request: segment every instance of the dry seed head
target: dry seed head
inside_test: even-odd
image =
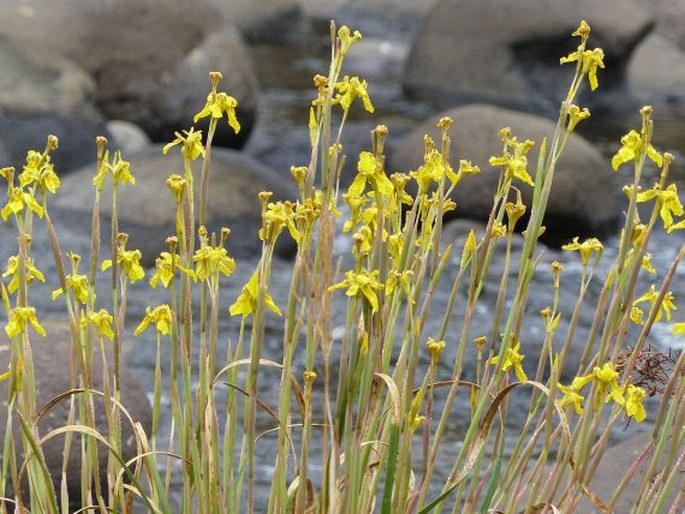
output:
[[[260,191],[257,196],[262,206],[262,209],[266,209],[268,201],[273,194],[272,192],[268,191]]]
[[[436,127],[441,129],[444,131],[448,130],[449,128],[453,123],[453,119],[448,116],[444,116],[446,117],[443,117],[437,122]]]
[[[15,168],[10,166],[11,167],[6,167],[0,168],[0,176],[2,176],[7,182],[11,184],[13,181],[14,176],[15,172]]]
[[[119,232],[117,236],[117,240],[121,248],[125,247],[126,244],[129,238],[128,234],[123,232]]]
[[[640,113],[643,117],[643,118],[647,119],[651,118],[651,116],[653,112],[653,107],[650,105],[645,105],[640,109]]]
[[[58,139],[57,137],[53,135],[49,135],[47,139],[46,150],[49,153],[57,149],[58,147]]]
[[[226,227],[221,227],[220,233],[220,237],[221,245],[222,247],[230,235],[232,233],[231,232],[230,228]]]
[[[176,236],[171,236],[167,238],[166,239],[166,243],[169,249],[172,254],[175,253],[178,243],[178,237]]]
[[[550,268],[554,277],[558,277],[563,269],[563,265],[559,262],[555,260],[550,264]]]
[[[487,337],[485,336],[481,336],[474,339],[473,342],[475,344],[479,351],[483,351],[482,350],[487,343]]]
[[[386,125],[380,124],[373,129],[372,134],[373,134],[379,137],[385,137],[388,133],[388,129]]]
[[[588,38],[591,31],[591,28],[588,23],[584,20],[582,20],[579,25],[575,32],[572,33],[573,36],[578,36],[585,40]]]
[[[317,373],[313,371],[308,370],[303,373],[303,376],[305,383],[309,384],[313,383],[316,379],[317,377]]]
[[[223,76],[221,72],[217,71],[211,71],[209,74],[213,89],[216,90],[217,87],[219,82],[223,79]]]
[[[551,313],[552,312],[550,307],[547,307],[542,310],[541,309],[540,315],[543,319],[547,319],[550,317]]]

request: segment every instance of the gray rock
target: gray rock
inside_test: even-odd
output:
[[[29,48],[36,54],[60,58],[68,58],[77,63],[93,77],[97,85],[98,105],[108,118],[127,120],[139,125],[156,141],[166,141],[172,133],[170,126],[176,129],[189,126],[191,120],[170,110],[160,99],[166,86],[172,82],[173,72],[194,49],[202,47],[205,38],[226,24],[213,8],[205,3],[191,0],[150,0],[143,2],[132,0],[116,0],[105,2],[92,2],[88,0],[66,0],[57,4],[35,0],[19,3],[0,0],[0,18],[13,20],[12,24],[3,24],[0,33],[18,47]],[[199,110],[209,89],[208,77],[203,77],[193,85]],[[228,74],[233,67],[243,69],[250,64],[230,62],[229,70],[218,70]],[[250,132],[247,126],[244,134]]]
[[[212,153],[208,207],[208,230],[218,231],[223,224],[233,231],[228,243],[229,253],[244,256],[257,254],[261,249],[261,243],[256,236],[261,225],[260,208],[257,195],[260,191],[267,190],[274,192],[274,199],[296,198],[296,189],[290,186],[291,180],[277,175],[274,171],[248,156],[232,150],[214,149]],[[175,208],[173,196],[164,183],[171,173],[183,174],[183,162],[178,148],[173,148],[166,157],[162,153],[162,147],[155,145],[124,157],[131,162],[131,172],[136,179],[136,185],[128,184],[120,190],[118,198],[119,230],[130,234],[128,248],[139,248],[143,253],[143,262],[151,266],[159,252],[166,250],[165,238],[175,233]],[[52,204],[59,208],[68,208],[91,213],[95,193],[92,183],[95,168],[93,164],[81,169],[64,179],[59,193]],[[102,194],[103,232],[103,241],[109,240],[107,235],[111,213],[110,190],[108,186]],[[196,195],[199,190],[201,165],[198,161],[194,167]],[[90,214],[82,216],[84,231],[90,231]],[[289,250],[283,247],[282,252],[287,254]]]
[[[112,143],[114,147],[122,151],[122,153],[127,154],[142,149],[150,144],[150,140],[146,133],[141,128],[130,122],[122,120],[112,120],[107,122],[106,126],[108,131],[112,137]]]
[[[37,408],[39,409],[56,396],[72,389],[70,381],[71,343],[71,333],[68,326],[62,322],[40,320],[49,335],[44,338],[34,334],[31,338]],[[145,393],[131,373],[124,372],[122,381],[125,385],[121,392],[121,401],[134,421],[141,423],[148,434],[151,426],[151,410]],[[45,459],[57,492],[59,492],[64,448],[64,437],[60,435],[49,440],[43,447]],[[39,432],[41,437],[53,430],[67,425],[69,410],[69,396],[48,410],[38,423]],[[80,502],[80,445],[78,435],[72,441],[67,480],[68,488],[71,502]],[[132,428],[122,415],[122,446],[124,458],[130,459],[138,453]],[[95,346],[93,362],[93,389],[103,391],[101,354],[99,348]],[[93,399],[96,411],[96,427],[101,434],[107,437],[107,425],[101,397],[94,395]],[[11,356],[11,346],[3,330],[0,342],[0,369],[6,370]],[[0,409],[0,424],[5,428],[7,420],[6,401],[9,381],[2,381],[0,385],[0,395],[3,399]],[[16,447],[22,448],[19,421],[15,414],[13,428]],[[106,469],[107,463],[106,449],[100,445],[98,454],[101,470]],[[28,485],[26,481],[22,487],[24,500],[28,501]],[[23,451],[18,453],[20,467],[23,460]]]
[[[573,71],[567,66],[560,66],[558,58],[577,48],[578,40],[570,35],[577,27],[581,18],[585,18],[592,27],[590,46],[604,48],[606,69],[601,71],[599,78],[600,86],[605,94],[612,89],[622,90],[625,60],[635,46],[651,28],[654,19],[643,5],[633,0],[611,0],[600,2],[585,0],[574,3],[573,10],[562,0],[503,2],[495,0],[440,0],[428,16],[421,32],[415,40],[405,69],[404,88],[410,95],[435,101],[444,106],[479,101],[536,110],[557,111],[559,100],[564,97]]]
[[[636,96],[646,102],[660,103],[667,102],[685,102],[685,51],[676,46],[672,41],[657,33],[653,33],[649,36],[637,47],[630,60],[628,70],[628,78],[631,89]]]
[[[36,112],[14,111],[0,117],[0,166],[13,165],[19,172],[25,163],[26,153],[31,149],[42,152],[45,147],[48,135],[56,135],[59,139],[59,148],[52,154],[51,159],[58,174],[65,174],[92,161],[96,155],[96,136],[100,135],[109,136],[103,121],[74,114],[63,115],[46,112]]]
[[[427,133],[437,138],[440,131],[435,128],[435,120],[449,115],[455,122],[451,129],[453,164],[460,159],[470,160],[482,170],[479,175],[465,177],[452,196],[457,203],[456,216],[485,219],[490,212],[499,173],[487,164],[490,156],[501,154],[502,144],[497,132],[503,127],[510,127],[519,140],[532,139],[537,142],[536,147],[528,153],[529,170],[533,175],[537,159],[537,151],[542,137],[551,137],[556,126],[548,120],[528,114],[490,106],[475,104],[446,111],[418,126],[398,144],[396,151],[389,151],[387,168],[389,172],[414,170],[421,164],[424,152],[423,135]],[[547,236],[565,243],[571,236],[602,235],[615,228],[620,212],[620,190],[615,184],[616,177],[597,149],[578,135],[572,134],[563,155],[556,168],[553,185],[544,223],[547,227]],[[524,204],[531,206],[532,188],[519,182],[516,186],[522,190]]]
[[[290,20],[300,12],[300,2],[296,0],[262,0],[258,2],[253,2],[249,0],[205,0],[205,2],[217,11],[220,18],[238,26],[242,31],[250,34],[267,35],[266,33],[277,29],[288,30],[286,22]],[[278,37],[274,33],[271,37]]]

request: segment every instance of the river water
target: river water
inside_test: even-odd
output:
[[[260,44],[253,47],[253,56],[262,90],[258,126],[246,150],[274,167],[286,177],[291,164],[303,165],[309,161],[309,149],[306,125],[309,103],[314,95],[310,77],[316,73],[326,74],[328,65],[328,33],[325,24],[306,25],[303,34],[278,44]],[[366,20],[361,28],[366,38],[349,53],[347,72],[369,79],[369,91],[378,111],[372,116],[358,110],[349,120],[348,133],[354,135],[345,146],[347,155],[354,155],[367,144],[361,135],[380,122],[390,127],[390,138],[398,138],[417,122],[437,113],[429,103],[411,101],[403,97],[400,84],[403,63],[408,51],[408,42],[415,27],[395,21]],[[655,111],[655,144],[674,153],[679,160],[674,172],[680,191],[684,190],[685,107],[667,109],[658,106]],[[127,339],[125,349],[129,367],[151,396],[154,386],[155,345],[153,331],[147,331],[142,337]],[[526,324],[521,340],[541,340],[544,335],[537,313],[551,302],[551,274],[543,263],[532,285],[528,311],[532,322]],[[146,284],[130,287],[128,299],[127,331],[132,332],[142,317],[146,306],[168,301],[162,289],[152,290]],[[552,248],[546,250],[545,261],[560,260],[566,263],[560,305],[574,305],[580,268],[576,257]],[[492,270],[472,326],[489,325],[503,267],[502,255],[497,255],[492,265]],[[683,240],[682,234],[654,234],[654,263],[661,279]],[[627,121],[593,119],[597,128],[593,138],[608,157],[612,154]],[[267,436],[257,442],[258,475],[263,492],[269,489],[276,436]],[[256,265],[255,261],[240,261],[234,276],[224,281],[221,293],[224,306],[231,304]],[[50,251],[43,230],[38,228],[33,248],[37,263],[48,278],[50,290],[57,287]],[[275,260],[271,292],[279,305],[284,305],[289,285],[291,262]],[[438,466],[441,475],[449,471],[452,459],[458,450],[465,420],[450,428]],[[269,317],[264,357],[280,361],[282,328],[276,317]],[[88,255],[88,237],[69,231],[69,220],[60,221],[58,212],[53,216],[66,236],[63,249]],[[616,254],[617,238],[605,240],[606,251],[587,299],[596,299],[612,256]],[[457,275],[459,247],[436,295],[433,310],[438,313],[446,305],[451,280]],[[650,339],[653,344],[672,349],[684,348],[685,344],[670,334],[670,325],[657,323]],[[227,341],[237,339],[239,320],[221,315],[219,361],[225,356]],[[55,317],[63,314],[63,302],[50,303],[49,294],[33,295],[40,317]],[[272,372],[265,372],[261,399],[276,406],[279,378]],[[673,280],[672,289],[676,297],[685,302],[685,267],[681,266]],[[583,342],[594,313],[589,304],[582,313],[577,338]],[[167,435],[170,422],[169,398],[164,394],[161,438]],[[2,260],[16,251],[8,232],[3,228]],[[427,322],[425,337],[436,333],[440,322],[437,316]],[[523,418],[511,409],[511,435]],[[339,313],[334,318],[336,335],[345,322]],[[442,362],[452,362],[456,348],[448,348]],[[342,257],[348,244],[343,238],[335,243]],[[101,306],[110,305],[107,290],[100,292]],[[299,376],[303,363],[299,355],[295,360],[295,375]],[[312,473],[320,474],[320,461],[312,458]],[[449,366],[440,370],[441,378],[451,377]],[[340,308],[335,308],[336,313],[344,312],[343,295],[339,294]],[[635,125],[640,121],[637,114],[630,116],[630,124]],[[460,326],[458,307],[453,330]],[[262,420],[259,427],[269,429],[269,422]],[[168,366],[169,355],[166,351],[163,365]],[[647,289],[647,282],[642,282],[640,290]]]

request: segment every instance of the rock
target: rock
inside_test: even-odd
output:
[[[539,111],[557,112],[560,99],[564,98],[573,72],[568,66],[560,66],[558,58],[577,48],[578,39],[570,36],[583,16],[593,28],[589,45],[604,48],[606,69],[600,72],[599,81],[603,96],[593,96],[592,101],[603,100],[616,109],[615,99],[607,100],[607,92],[616,91],[618,100],[625,96],[623,89],[625,63],[633,48],[651,30],[654,20],[642,3],[632,0],[612,0],[601,2],[585,0],[575,3],[573,10],[562,0],[502,2],[495,0],[440,0],[428,15],[422,30],[415,40],[405,69],[404,90],[413,96],[434,101],[443,106],[479,101]],[[620,11],[624,16],[615,16]]]
[[[65,59],[51,58],[47,55],[32,55],[22,48],[14,45],[4,38],[0,38],[0,68],[4,71],[0,76],[0,109],[3,113],[20,111],[29,112],[51,112],[63,115],[79,113],[90,110],[92,114],[96,113],[92,104],[95,93],[95,83],[87,73],[74,63]]]
[[[528,138],[536,141],[536,147],[529,154],[529,171],[533,174],[537,160],[537,149],[543,136],[550,138],[556,126],[548,120],[532,115],[490,106],[475,104],[446,111],[418,126],[398,144],[396,150],[389,149],[387,172],[414,170],[421,164],[424,152],[423,135],[427,133],[437,137],[439,132],[434,121],[443,116],[450,116],[455,122],[451,129],[453,164],[465,158],[482,169],[479,175],[466,177],[455,190],[453,197],[457,204],[456,216],[478,219],[486,219],[492,207],[493,198],[499,175],[488,163],[489,157],[501,154],[502,144],[497,132],[507,125],[521,141]],[[603,235],[615,228],[620,212],[620,190],[615,184],[615,176],[597,149],[578,135],[571,134],[565,151],[557,166],[544,224],[547,228],[547,242],[567,242],[573,236]],[[520,182],[514,185],[522,190],[524,203],[530,207],[533,189]]]
[[[59,147],[52,155],[52,161],[58,174],[65,174],[92,161],[96,155],[95,138],[99,135],[109,135],[104,122],[75,114],[63,115],[44,112],[24,112],[16,111],[0,116],[0,166],[13,165],[19,172],[25,163],[26,153],[31,149],[42,152],[46,144],[47,136],[51,134],[59,137]]]
[[[45,338],[32,334],[31,339],[35,380],[36,404],[39,409],[57,395],[70,390],[71,334],[68,326],[63,323],[40,320],[48,334]],[[151,410],[146,398],[146,392],[142,390],[136,379],[130,373],[124,372],[122,381],[125,385],[121,392],[121,402],[135,422],[140,422],[148,434],[151,427]],[[45,443],[44,450],[47,466],[57,491],[59,491],[63,459],[64,441],[63,436],[57,436]],[[49,409],[38,424],[40,435],[44,436],[51,431],[67,425],[69,412],[69,398]],[[79,438],[75,437],[72,441],[67,480],[68,488],[71,501],[79,501],[81,488],[80,481],[80,449]],[[132,428],[122,415],[122,442],[124,459],[130,459],[138,453]],[[93,368],[93,389],[99,391],[103,390],[101,353],[97,345],[94,349]],[[104,407],[100,396],[93,396],[96,410],[96,426],[98,431],[106,437],[107,429]],[[0,369],[7,370],[11,356],[11,346],[3,331],[0,341]],[[9,381],[1,381],[0,386],[0,395],[3,399],[0,409],[0,423],[5,428],[7,420],[7,399]],[[13,427],[16,447],[22,448],[19,423],[16,414]],[[98,454],[101,470],[106,469],[107,463],[107,454],[104,447],[100,445]],[[28,501],[27,483],[23,487],[24,500]],[[18,466],[22,465],[23,456],[19,454]]]
[[[277,39],[284,36],[287,31],[293,29],[290,25],[294,18],[298,17],[300,12],[300,3],[296,0],[263,0],[257,3],[249,0],[205,0],[207,4],[216,10],[222,19],[238,26],[243,32],[260,39]]]
[[[113,120],[106,123],[107,131],[112,135],[112,146],[122,151],[123,154],[132,153],[149,145],[150,141],[146,133],[139,127],[132,123],[122,120]]]
[[[95,3],[88,0],[66,0],[56,4],[32,0],[20,3],[0,0],[0,19],[13,19],[13,24],[4,24],[0,29],[0,33],[18,47],[29,47],[33,53],[71,59],[78,63],[95,79],[98,94],[97,104],[108,118],[127,120],[139,125],[156,141],[166,141],[169,137],[169,127],[187,128],[192,121],[172,111],[162,99],[166,86],[173,82],[174,70],[183,64],[187,56],[197,48],[201,52],[204,39],[226,25],[207,3],[190,0],[151,0],[144,2],[133,0],[116,0]],[[200,109],[209,89],[209,78],[205,76],[187,86],[195,88],[196,104]],[[230,61],[229,69],[218,70],[228,75],[232,68],[245,69],[250,63]],[[248,105],[248,97],[238,98]],[[241,44],[233,38],[231,45]],[[244,55],[232,51],[229,55]],[[257,93],[252,91],[252,102]],[[207,65],[214,64],[208,59]]]
[[[637,97],[646,102],[663,103],[685,103],[685,52],[679,48],[667,38],[657,33],[653,33],[640,43],[631,57],[628,67],[628,77],[631,90]]]
[[[252,158],[235,151],[214,148],[212,155],[208,207],[208,230],[218,231],[223,224],[233,231],[228,243],[229,254],[246,256],[258,254],[261,250],[261,243],[256,236],[261,225],[260,206],[256,195],[265,189],[274,192],[274,199],[296,198],[296,188],[288,186],[291,181],[282,177]],[[151,266],[160,252],[166,250],[165,238],[175,233],[175,208],[173,196],[164,183],[171,173],[183,173],[183,162],[178,148],[173,148],[166,156],[162,154],[162,145],[155,145],[123,158],[131,161],[131,172],[136,179],[136,185],[128,184],[120,190],[118,198],[119,230],[130,234],[128,248],[139,248],[143,253],[143,262]],[[52,204],[59,208],[75,209],[89,214],[82,216],[83,230],[89,231],[94,192],[92,181],[95,165],[91,164],[77,171],[63,180],[61,189]],[[102,213],[103,241],[109,241],[108,229],[111,212],[110,191],[108,186],[102,194]],[[201,166],[199,162],[194,165],[196,193],[199,191]],[[289,250],[283,247],[282,252],[286,255]]]
[[[165,78],[165,85],[159,96],[155,98],[155,109],[160,112],[174,112],[173,119],[160,120],[157,130],[160,134],[166,134],[165,140],[172,140],[176,131],[193,123],[193,116],[204,107],[206,95],[210,88],[209,71],[221,70],[224,78],[219,87],[220,90],[226,90],[238,100],[237,116],[241,125],[241,131],[236,135],[224,120],[219,124],[213,140],[218,146],[242,147],[251,133],[256,117],[258,89],[256,77],[252,67],[249,54],[239,30],[231,25],[226,25],[210,35],[187,55]],[[197,127],[206,131],[209,118],[198,121]]]
[[[681,0],[655,0],[644,4],[655,16],[657,23],[656,32],[665,37],[682,49],[685,49],[685,3]]]

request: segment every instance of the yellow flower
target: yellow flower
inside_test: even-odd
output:
[[[427,342],[427,346],[430,354],[432,364],[437,364],[440,356],[445,347],[445,342],[441,340],[442,341],[437,341],[429,337]]]
[[[515,339],[516,343],[512,346],[510,345],[505,351],[504,358],[501,367],[502,371],[506,372],[513,366],[517,379],[520,381],[526,381],[527,377],[521,364],[525,356],[519,353],[521,342],[512,337],[512,343]],[[492,357],[489,361],[490,364],[495,365],[499,363],[502,355]]]
[[[665,312],[667,322],[671,320],[671,311],[679,309],[675,303],[673,295],[671,291],[668,291],[665,295],[656,316],[655,321],[659,321]],[[633,302],[633,307],[644,302],[649,302],[652,309],[653,309],[657,301],[659,294],[655,289],[655,285],[651,285],[650,290],[645,293]]]
[[[18,262],[18,256],[9,256],[6,270],[2,275],[2,279],[12,275],[12,278],[7,287],[8,293],[12,293],[18,289],[19,285]],[[41,271],[36,268],[34,264],[34,260],[28,257],[25,261],[25,279],[27,284],[36,279],[42,282],[45,282],[45,278]]]
[[[88,299],[88,293],[89,289],[87,276],[78,274],[66,275],[66,282],[67,288],[72,290],[75,299],[83,304],[86,304]],[[52,296],[52,300],[55,301],[60,295],[64,293],[64,288],[60,288],[53,291]],[[93,294],[93,300],[95,297],[94,292]]]
[[[155,308],[146,307],[146,314],[141,322],[134,332],[134,335],[138,335],[144,331],[148,327],[150,323],[154,324],[158,333],[165,335],[169,335],[171,332],[172,318],[172,311],[168,304],[163,304]]]
[[[111,340],[113,340],[115,335],[112,329],[113,317],[107,310],[103,308],[96,312],[89,312],[87,317],[82,317],[81,324],[84,326],[89,323],[95,326],[99,336],[102,337],[106,337]]]
[[[345,55],[351,46],[356,43],[362,39],[362,35],[359,31],[355,31],[352,34],[350,30],[345,24],[338,31],[338,37],[341,43],[340,50],[341,54]]]
[[[196,276],[194,271],[184,267],[179,263],[180,259],[178,255],[174,254],[173,258],[169,252],[162,252],[159,257],[156,258],[156,270],[149,282],[151,286],[155,289],[160,280],[165,288],[167,288],[173,278],[176,269],[180,270],[195,280]]]
[[[575,411],[578,415],[582,415],[583,411],[582,408],[582,404],[584,397],[580,395],[578,391],[572,386],[565,386],[561,384],[558,384],[558,388],[564,395],[560,401],[560,405],[562,408],[569,405],[573,405]]]
[[[35,184],[43,193],[47,188],[53,195],[60,186],[60,180],[55,172],[49,155],[45,155],[34,150],[29,150],[26,159],[26,163],[21,174],[19,176],[19,180],[22,187]]]
[[[680,322],[682,323],[675,323],[673,329],[673,334],[678,335],[685,335],[685,322]]]
[[[182,155],[187,159],[193,161],[200,156],[205,157],[205,149],[202,143],[202,131],[195,131],[193,126],[189,131],[184,130],[182,131],[185,136],[175,131],[176,139],[167,144],[163,148],[163,154],[166,154],[174,145],[182,144],[181,151]]]
[[[4,208],[0,211],[0,215],[5,222],[8,219],[11,213],[17,215],[23,211],[25,205],[38,216],[42,218],[44,213],[44,209],[35,199],[33,195],[23,190],[23,188],[17,187],[13,187],[8,192],[8,201]]]
[[[257,300],[259,292],[259,275],[257,269],[242,289],[241,293],[233,304],[229,308],[230,315],[235,316],[240,314],[245,317],[255,313],[257,306]],[[280,316],[282,315],[281,311],[275,303],[270,294],[266,293],[264,298],[265,304],[270,310]]]
[[[639,325],[643,325],[644,321],[643,320],[643,311],[639,307],[633,306],[630,313],[629,318],[634,324]]]
[[[562,250],[569,251],[579,251],[583,266],[587,266],[589,259],[593,252],[597,252],[597,258],[598,260],[603,251],[603,246],[599,240],[595,238],[586,239],[583,243],[578,243],[578,237],[574,237],[572,243],[567,244],[562,246]]]
[[[424,159],[424,163],[415,171],[410,172],[410,176],[416,180],[419,186],[419,193],[426,193],[432,184],[442,181],[443,176],[448,178],[452,184],[456,184],[459,180],[458,176],[453,170],[449,163],[444,159],[442,154],[436,148],[430,148],[425,154]]]
[[[646,417],[646,412],[642,402],[645,398],[646,394],[643,388],[636,386],[632,384],[628,384],[625,393],[625,411],[628,416],[633,418],[638,422],[642,422]]]
[[[651,275],[655,275],[656,271],[652,265],[651,261],[652,257],[652,253],[646,253],[643,257],[642,261],[641,266],[644,269]]]
[[[561,64],[575,62],[581,59],[581,73],[588,75],[590,86],[592,91],[596,90],[598,86],[597,73],[597,68],[606,68],[603,62],[604,54],[602,48],[596,48],[592,50],[584,50],[584,45],[581,45],[576,52],[572,52],[567,56],[560,59]]]
[[[46,332],[39,322],[36,315],[36,311],[34,307],[17,307],[11,310],[8,323],[5,327],[5,331],[10,339],[20,334],[25,332],[27,328],[27,324],[31,324],[35,331],[42,336],[46,336]]]
[[[210,76],[212,84],[212,91],[208,94],[205,105],[202,110],[195,115],[194,120],[196,124],[198,120],[211,115],[215,119],[219,119],[223,117],[223,113],[226,113],[228,123],[237,135],[241,128],[236,116],[236,110],[238,103],[236,99],[225,92],[217,92],[217,86],[222,77],[221,73],[217,72],[211,72]]]
[[[617,373],[612,362],[606,362],[600,367],[594,367],[592,375],[598,384],[597,398],[601,399],[608,390],[607,402],[612,398],[620,405],[625,405],[625,399],[622,391],[618,384],[618,371]]]
[[[117,261],[123,271],[133,283],[144,278],[145,273],[139,262],[142,256],[140,250],[126,250],[125,247],[120,247],[117,253]],[[103,272],[112,266],[112,261],[109,259],[103,261],[101,268]]]
[[[93,185],[97,187],[100,191],[104,186],[105,179],[108,173],[112,176],[113,182],[119,185],[124,185],[127,183],[135,184],[135,179],[130,172],[130,162],[122,160],[120,151],[115,152],[114,157],[110,163],[109,158],[109,152],[107,151],[104,156],[103,160],[97,175],[93,180]]]
[[[507,179],[514,177],[531,186],[534,186],[534,182],[526,168],[528,163],[526,153],[536,144],[531,140],[526,140],[519,143],[517,138],[509,135],[509,132],[503,132],[502,135],[507,146],[513,150],[513,154],[507,150],[500,156],[492,156],[489,160],[489,164],[496,167],[498,166],[503,168]]]
[[[666,189],[662,189],[657,185],[653,188],[637,194],[637,202],[645,202],[655,198],[657,199],[657,207],[665,228],[668,230],[673,224],[673,219],[672,215],[681,216],[685,213],[683,206],[679,198],[676,184],[674,183],[669,185]]]
[[[642,135],[633,129],[620,138],[621,146],[617,152],[612,158],[611,164],[615,171],[623,164],[632,160],[637,161],[643,150],[644,142]],[[660,167],[663,165],[663,157],[650,143],[646,150],[647,156]]]
[[[228,255],[226,249],[220,246],[216,247],[206,245],[196,250],[193,260],[196,264],[195,276],[200,280],[206,280],[215,275],[221,273],[229,277],[235,269],[235,260]]]
[[[344,76],[343,81],[335,83],[335,88],[338,92],[334,100],[340,103],[344,111],[348,111],[352,103],[357,98],[361,98],[366,111],[372,113],[374,112],[374,108],[367,91],[367,80],[361,80],[357,77]]]
[[[394,292],[398,285],[403,292],[404,292],[409,302],[413,304],[415,302],[411,292],[411,279],[413,275],[413,270],[407,270],[400,272],[392,269],[389,273],[385,288],[385,292],[386,296],[391,296]]]
[[[287,201],[283,202],[272,202],[268,203],[265,210],[262,215],[263,225],[258,234],[261,240],[271,239],[271,243],[279,235],[283,228],[287,228],[294,241],[299,242],[301,239],[301,235],[295,224],[296,213],[292,202]]]
[[[668,234],[669,233],[675,230],[681,230],[685,229],[685,219],[675,224],[670,225],[670,226],[666,229]]]
[[[348,191],[349,197],[360,197],[364,191],[367,182],[371,184],[372,188],[379,191],[383,195],[390,197],[394,191],[394,187],[392,182],[385,174],[382,166],[371,152],[362,151],[359,157],[358,168],[358,172]]]
[[[365,299],[369,304],[374,312],[378,310],[379,306],[379,302],[376,291],[384,287],[377,279],[380,270],[374,270],[370,272],[367,270],[362,270],[359,272],[351,271],[347,271],[345,275],[345,280],[330,287],[330,290],[343,288],[347,288],[346,295],[350,297],[356,296]]]
[[[568,124],[568,132],[573,131],[579,122],[588,118],[591,116],[590,112],[587,107],[582,109],[573,103],[568,110],[568,115],[569,119]]]

